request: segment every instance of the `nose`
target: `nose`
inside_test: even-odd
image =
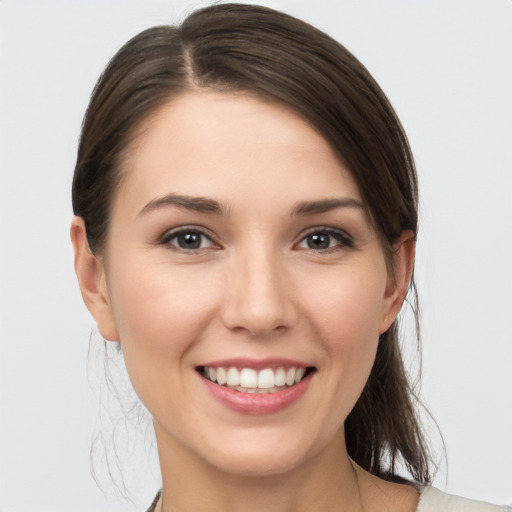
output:
[[[236,255],[231,262],[228,274],[222,308],[222,318],[225,325],[230,329],[248,333],[253,337],[268,336],[289,328],[297,318],[296,310],[292,298],[292,288],[284,268],[278,257],[270,252],[255,252]]]

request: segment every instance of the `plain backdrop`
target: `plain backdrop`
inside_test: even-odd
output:
[[[303,0],[261,1],[300,17],[328,32],[351,50],[368,67],[391,100],[403,122],[416,157],[421,189],[421,224],[416,271],[423,313],[423,397],[441,428],[446,444],[448,463],[439,472],[435,485],[450,492],[493,502],[512,503],[512,379],[512,99],[512,2],[508,0]],[[66,511],[105,512],[146,509],[159,482],[145,470],[145,455],[130,454],[129,464],[140,476],[131,483],[136,504],[119,501],[113,491],[100,492],[89,472],[89,450],[99,407],[97,394],[90,390],[86,369],[89,336],[94,324],[82,303],[74,276],[68,231],[71,218],[70,187],[80,125],[92,87],[108,59],[130,37],[148,26],[179,21],[187,12],[211,2],[163,0],[0,0],[0,512]]]

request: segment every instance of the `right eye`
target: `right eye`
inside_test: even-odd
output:
[[[204,233],[196,229],[186,228],[181,228],[181,229],[170,231],[163,237],[162,242],[182,251],[196,251],[202,249],[213,247],[215,245],[211,239]]]

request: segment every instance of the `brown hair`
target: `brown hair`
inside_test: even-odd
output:
[[[102,251],[108,231],[110,206],[120,179],[123,157],[139,125],[153,112],[172,98],[188,90],[213,89],[219,91],[248,92],[263,99],[286,105],[311,123],[329,142],[348,167],[359,187],[362,197],[389,261],[393,244],[404,230],[417,231],[417,179],[413,160],[405,133],[387,98],[363,65],[341,45],[318,29],[288,15],[268,8],[241,4],[221,4],[195,11],[179,26],[164,26],[148,29],[127,42],[112,59],[96,85],[84,120],[73,182],[73,206],[75,214],[84,218],[91,251]],[[345,422],[345,430],[348,453],[363,468],[383,478],[398,481],[398,467],[402,463],[417,482],[428,483],[431,479],[431,461],[415,408],[416,399],[405,370],[398,340],[398,320],[381,337],[373,369],[361,396]],[[413,282],[411,287],[414,309],[416,296]]]

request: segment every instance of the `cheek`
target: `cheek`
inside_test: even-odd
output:
[[[132,338],[143,344],[174,343],[195,326],[199,327],[198,318],[206,316],[212,301],[212,285],[205,283],[204,273],[198,271],[192,272],[187,269],[171,265],[162,258],[126,257],[122,263],[118,263],[112,270],[110,284],[114,315],[121,337],[121,342],[127,343]]]
[[[336,352],[340,349],[358,349],[367,341],[372,342],[378,339],[385,287],[385,279],[382,273],[370,271],[366,272],[348,272],[341,274],[338,279],[332,276],[323,282],[319,281],[307,298],[307,302],[304,309],[311,312],[310,316],[315,324],[316,328],[328,342],[328,350]]]
[[[329,402],[329,408],[334,412],[332,429],[339,427],[339,421],[347,416],[355,404],[366,383],[373,365],[378,344],[380,321],[385,282],[380,273],[365,273],[346,274],[333,285],[316,288],[317,292],[309,296],[307,309],[313,313],[309,317],[319,339],[323,346],[326,356],[324,363],[329,382],[324,388],[333,390]],[[366,276],[362,280],[361,275]]]
[[[145,265],[140,266],[126,260],[123,265],[118,265],[111,279],[111,291],[113,311],[128,372],[134,388],[143,402],[149,407],[148,401],[154,400],[154,390],[163,386],[169,389],[176,385],[181,374],[178,370],[187,365],[187,356],[198,341],[215,308],[215,301],[212,295],[212,287],[194,281],[188,273],[172,272],[164,267]]]

